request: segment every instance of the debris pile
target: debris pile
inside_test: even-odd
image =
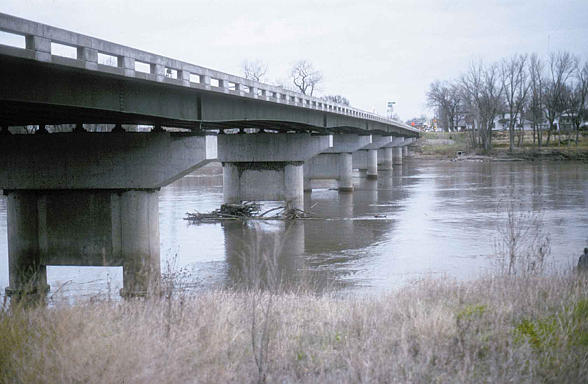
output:
[[[197,222],[213,221],[227,219],[238,219],[256,216],[259,214],[261,208],[259,204],[252,202],[245,202],[242,204],[222,204],[220,208],[208,213],[204,213],[196,212],[192,213],[188,212],[186,215],[185,220]]]
[[[193,212],[193,213],[188,212],[184,219],[193,223],[212,222],[224,220],[243,220],[247,219],[254,220],[290,220],[307,218],[311,218],[310,214],[302,210],[296,208],[284,207],[275,207],[260,214],[261,208],[260,204],[253,202],[244,202],[241,204],[223,204],[220,208],[208,213]]]

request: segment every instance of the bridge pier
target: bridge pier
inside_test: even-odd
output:
[[[223,162],[223,197],[225,203],[238,203],[249,200],[285,201],[292,208],[303,209],[304,200],[303,181],[303,161],[294,162]]]
[[[44,294],[49,291],[46,276],[46,266],[42,264],[39,249],[39,237],[37,211],[37,195],[33,192],[21,192],[19,193],[7,193],[7,227],[9,262],[9,285],[6,289],[6,295],[19,297],[28,294]]]
[[[365,146],[371,143],[371,136],[367,135],[360,136],[355,134],[335,134],[333,137],[333,146],[304,163],[305,191],[312,191],[311,183],[313,179],[330,179],[337,180],[338,184],[338,190],[341,192],[349,192],[353,191],[353,158],[352,153]]]
[[[369,179],[377,179],[377,172],[378,168],[377,164],[378,158],[378,149],[362,149],[353,153],[353,168],[358,169],[362,178],[364,175]]]
[[[393,150],[393,165],[402,165],[403,161],[402,160],[402,147],[394,147]]]
[[[141,297],[158,292],[160,277],[159,213],[159,190],[131,190],[112,196],[111,208],[113,212],[112,224],[113,240],[113,247],[120,247],[120,257],[123,267],[123,287],[120,293],[123,297]],[[120,230],[120,238],[117,238],[117,230]],[[115,243],[120,240],[120,245]]]
[[[367,152],[367,173],[366,175],[368,179],[373,179],[377,178],[377,160],[378,150],[376,149],[368,149]]]
[[[403,156],[406,157],[409,155],[409,150],[408,146],[413,143],[414,139],[412,138],[405,138],[404,141],[403,152]]]
[[[303,163],[332,145],[331,136],[321,136],[302,133],[257,133],[255,134],[227,134],[218,136],[218,156],[223,165],[223,197],[225,203],[238,203],[242,201],[285,201],[290,208],[303,209],[304,205],[304,178]]]
[[[378,170],[384,170],[384,171],[388,170],[388,171],[393,169],[393,149],[390,147],[385,147],[378,150]]]
[[[7,294],[18,298],[28,294],[43,294],[49,291],[46,276],[46,265],[123,266],[123,296],[144,296],[156,290],[160,271],[158,212],[158,190],[111,191],[107,190],[79,191],[16,190],[7,192],[8,221],[9,286],[6,290]]]
[[[42,295],[48,291],[46,265],[123,266],[123,296],[144,296],[158,290],[160,271],[158,192],[160,187],[203,165],[216,156],[213,138],[190,135],[174,135],[167,133],[123,133],[71,133],[36,135],[9,135],[0,139],[0,185],[7,197],[8,210],[7,219],[9,270],[9,286],[5,292],[18,298],[30,294]]]
[[[393,165],[402,165],[403,151],[402,146],[404,142],[404,138],[400,137],[394,137],[392,143],[391,142],[392,147],[393,161]]]
[[[353,190],[352,169],[352,158],[351,153],[342,152],[344,153],[321,153],[304,163],[304,191],[312,191],[312,179],[326,179],[337,180],[338,184],[338,190],[341,192],[348,192]]]
[[[359,169],[361,175],[363,175],[364,168],[367,179],[376,179],[378,176],[378,166],[381,164],[387,170],[391,169],[390,162],[391,159],[387,157],[391,154],[385,150],[385,146],[391,142],[392,136],[372,135],[371,143],[360,150],[354,153],[354,163],[353,167]],[[378,159],[381,152],[382,158]]]

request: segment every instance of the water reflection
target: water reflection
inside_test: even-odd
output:
[[[588,170],[585,164],[565,162],[510,163],[409,161],[391,171],[380,172],[376,181],[355,177],[354,193],[341,193],[327,189],[319,189],[305,195],[305,208],[321,219],[286,223],[280,221],[254,224],[235,221],[194,225],[182,220],[188,211],[208,212],[218,208],[222,202],[222,176],[213,174],[189,175],[160,191],[160,228],[163,272],[169,264],[188,269],[201,289],[232,286],[244,279],[248,247],[261,241],[281,249],[277,262],[280,279],[285,283],[302,280],[343,289],[364,289],[370,292],[391,288],[425,276],[446,276],[459,279],[471,279],[493,268],[491,257],[497,226],[504,215],[501,205],[506,201],[515,201],[517,209],[542,212],[546,231],[551,234],[553,262],[560,268],[574,264],[581,250],[588,245]],[[47,277],[53,289],[61,282],[70,281],[68,294],[78,295],[101,290],[120,285],[121,271],[71,267],[51,267]],[[0,198],[0,287],[8,286],[6,215],[5,198]]]
[[[272,221],[268,222],[254,221],[245,222],[239,221],[225,221],[222,226],[225,237],[225,251],[228,270],[225,286],[240,286],[251,287],[258,283],[265,287],[268,283],[268,275],[275,279],[282,286],[289,286],[299,278],[299,273],[304,270],[304,240],[305,226],[300,222]]]

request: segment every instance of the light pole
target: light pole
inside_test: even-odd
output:
[[[388,119],[392,119],[393,118],[394,110],[394,105],[397,103],[394,101],[391,101],[387,102],[387,115]]]

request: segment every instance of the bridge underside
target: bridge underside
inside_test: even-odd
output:
[[[208,130],[221,131],[227,129],[255,129],[282,132],[353,133],[366,132],[397,136],[407,136],[407,131],[380,122],[339,115],[325,111],[298,107],[284,103],[239,97],[229,93],[213,92],[115,75],[3,56],[0,61],[0,124],[6,126],[76,124],[139,124],[181,128],[199,132]]]
[[[107,124],[148,125],[184,129],[201,134],[209,132],[218,132],[234,129],[254,129],[284,133],[289,132],[302,132],[326,134],[333,133],[347,133],[366,134],[365,130],[353,127],[340,126],[327,128],[301,123],[287,121],[265,120],[231,120],[219,121],[185,120],[155,117],[147,115],[116,111],[88,108],[15,101],[0,101],[0,125],[7,126],[46,125],[76,124],[80,123],[87,124]],[[389,133],[379,130],[373,130],[369,133],[397,136],[397,133]]]
[[[186,129],[196,133],[205,133],[205,131],[221,131],[227,129],[257,129],[272,130],[278,132],[290,132],[288,131],[326,133],[326,129],[307,124],[283,121],[260,120],[213,121],[191,120],[184,120],[168,118],[163,118],[140,114],[108,110],[78,107],[53,105],[37,103],[6,101],[0,101],[0,125],[9,126],[77,124],[78,123],[91,124],[157,125],[162,127]],[[336,132],[345,128],[335,128]]]

